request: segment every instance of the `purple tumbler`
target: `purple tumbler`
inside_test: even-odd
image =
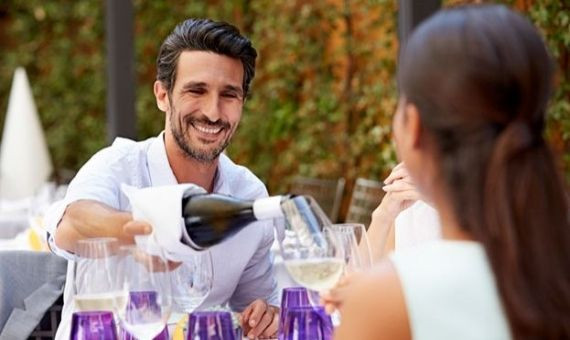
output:
[[[284,324],[283,325],[286,314],[287,310],[294,307],[307,307],[311,306],[309,298],[307,289],[303,287],[290,287],[283,289],[282,294],[279,325],[278,336],[278,340],[282,340],[282,332]]]
[[[157,304],[157,295],[156,291],[135,291],[129,293],[129,298],[126,311],[126,317],[129,321],[133,322],[135,318],[136,311],[140,308],[145,305],[149,305],[151,310],[160,308]],[[161,333],[154,337],[153,340],[169,340],[169,335],[167,327],[165,326]],[[136,340],[137,338],[124,329],[121,329],[121,338],[124,340]]]
[[[187,337],[187,340],[236,340],[235,331],[232,324],[231,315],[229,312],[219,311],[197,311],[190,314]]]
[[[323,307],[319,306],[313,306],[311,307],[293,307],[288,309],[283,320],[283,328],[280,334],[280,339],[287,340],[331,340],[333,336],[333,326],[330,318],[325,312]]]
[[[72,315],[72,323],[70,340],[117,340],[116,326],[114,321],[112,312],[108,311],[85,311],[83,312],[74,312]]]

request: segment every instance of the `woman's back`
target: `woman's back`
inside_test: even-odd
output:
[[[501,304],[494,277],[483,248],[479,243],[467,241],[445,241],[441,240],[428,243],[392,254],[390,258],[398,274],[404,295],[413,339],[511,339],[508,323]]]

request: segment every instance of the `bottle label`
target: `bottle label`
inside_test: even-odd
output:
[[[274,218],[279,218],[284,216],[281,207],[282,196],[270,196],[272,197],[263,198],[255,200],[253,204],[253,212],[257,220],[262,220]]]

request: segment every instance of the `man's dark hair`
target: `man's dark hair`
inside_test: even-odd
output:
[[[255,73],[255,61],[257,56],[257,52],[253,47],[250,40],[240,34],[239,30],[233,25],[223,22],[218,22],[207,19],[187,19],[176,26],[174,30],[170,33],[161,45],[157,59],[157,78],[163,85],[170,94],[173,88],[177,73],[177,65],[180,54],[184,51],[209,51],[218,54],[241,60],[244,70],[243,85],[244,96],[248,94],[249,87]]]

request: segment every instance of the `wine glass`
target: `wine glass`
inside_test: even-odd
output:
[[[166,260],[164,255],[160,250],[153,247],[149,244],[149,236],[135,236],[136,246],[121,246],[121,261],[117,273],[123,288],[128,294],[128,298],[124,308],[118,312],[124,330],[139,339],[152,339],[163,331],[171,311],[172,302],[171,279],[171,272],[173,265]]]
[[[75,294],[73,298],[75,311],[111,311],[115,312],[124,307],[126,299],[124,293],[121,288],[121,283],[112,273],[116,272],[118,266],[120,261],[118,254],[119,246],[117,239],[113,238],[91,238],[78,241],[75,248],[74,285]]]
[[[335,224],[330,227],[332,231],[340,241],[344,249],[345,259],[345,272],[348,273],[365,270],[371,267],[372,261],[371,250],[365,228],[363,224],[355,223],[346,223],[342,224]]]
[[[292,278],[301,285],[309,289],[319,292],[327,291],[336,285],[344,272],[345,260],[344,249],[336,234],[328,227],[324,227],[321,232],[311,235],[312,241],[305,238],[299,238],[295,241],[293,237],[284,240],[280,243],[282,255],[287,269]]]
[[[184,258],[184,261],[175,269],[171,272],[172,284],[173,308],[174,312],[180,312],[186,314],[192,313],[197,307],[201,305],[211,291],[213,284],[213,262],[210,250],[206,250]]]

